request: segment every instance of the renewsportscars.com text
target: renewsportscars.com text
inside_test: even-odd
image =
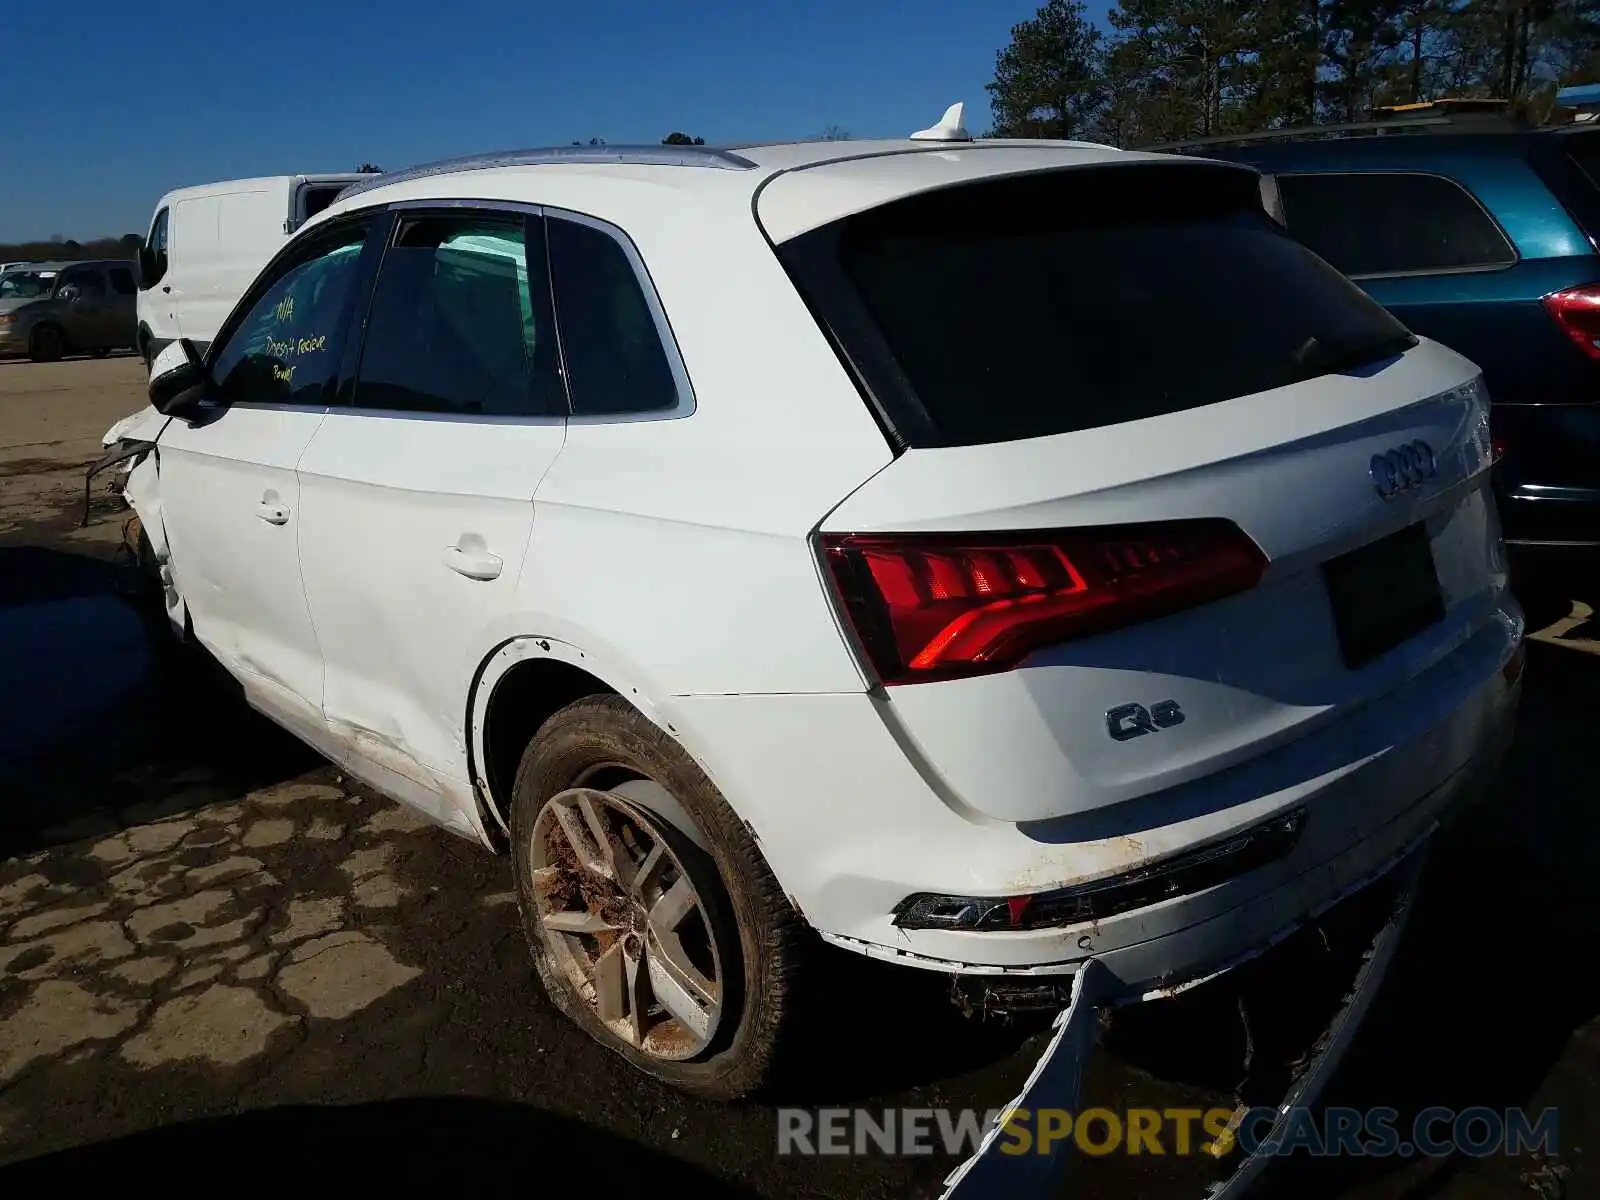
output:
[[[1068,1149],[1090,1155],[1227,1155],[1237,1148],[1247,1154],[1391,1157],[1557,1153],[1558,1110],[1429,1107],[1406,1119],[1393,1108],[1291,1108],[1281,1132],[1274,1136],[1277,1108],[1250,1109],[1236,1119],[1235,1110],[1188,1108],[1087,1109],[1076,1114],[1060,1109],[963,1110],[906,1108],[881,1110],[780,1108],[777,1113],[779,1155],[971,1156],[995,1121],[1004,1120],[993,1151],[1008,1155],[1049,1154]]]

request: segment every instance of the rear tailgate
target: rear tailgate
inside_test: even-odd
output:
[[[1471,364],[1433,343],[1417,343],[1377,305],[1266,221],[1252,176],[1142,164],[955,188],[883,207],[779,248],[801,288],[907,449],[825,518],[818,535],[844,620],[884,684],[884,713],[959,805],[1002,820],[1044,820],[1116,804],[1237,765],[1390,692],[1441,662],[1494,618],[1505,580],[1495,513],[1487,491],[1489,439],[1485,396]],[[1444,672],[1447,707],[1471,685]]]
[[[1231,766],[1297,736],[1420,673],[1461,644],[1488,616],[1504,580],[1492,506],[1482,485],[1487,457],[1480,394],[1472,385],[1439,391],[1441,380],[1469,381],[1472,368],[1447,351],[1426,343],[1369,379],[1337,376],[1178,414],[1054,437],[970,447],[909,450],[840,506],[822,526],[824,532],[1058,530],[1210,517],[1232,520],[1269,559],[1260,584],[1235,596],[1108,632],[1038,649],[1014,670],[888,688],[888,710],[964,803],[991,816],[1017,820],[1046,818],[1123,801]],[[1345,667],[1323,562],[1418,522],[1428,529],[1448,617],[1395,650],[1353,670]],[[1371,458],[1420,439],[1435,449],[1438,473],[1425,487],[1384,501],[1368,473]],[[1150,708],[1174,701],[1184,719],[1154,735],[1118,741],[1108,728],[1107,715],[1131,703]]]

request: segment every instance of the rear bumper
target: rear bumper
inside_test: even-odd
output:
[[[1092,956],[1112,972],[1118,992],[1142,994],[1194,982],[1262,950],[1318,912],[1377,877],[1429,836],[1441,820],[1490,781],[1509,739],[1521,684],[1501,675],[1522,634],[1520,616],[1509,606],[1451,655],[1384,700],[1232,770],[1145,799],[1078,817],[1019,825],[981,817],[959,809],[898,742],[867,695],[694,697],[675,700],[670,719],[740,815],[749,821],[778,880],[807,919],[831,942],[879,958],[953,973],[986,976],[1067,976]],[[1300,841],[1287,856],[1210,887],[1090,923],[1022,931],[906,930],[893,923],[896,905],[918,891],[996,897],[1037,892],[1124,873],[1176,850],[1208,844],[1297,807],[1308,813]]]

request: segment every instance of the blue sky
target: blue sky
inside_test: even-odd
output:
[[[338,0],[242,5],[235,0],[181,0],[141,6],[107,0],[78,0],[67,19],[55,4],[5,3],[0,28],[7,71],[0,104],[0,242],[61,234],[80,238],[142,230],[159,195],[172,187],[248,175],[353,169],[366,160],[390,169],[456,154],[589,139],[654,142],[675,128],[715,143],[816,136],[831,122],[858,136],[899,136],[935,121],[949,102],[966,100],[969,127],[988,127],[986,83],[1013,24],[1032,15],[1041,0],[916,3],[891,0],[704,0],[694,6],[636,0],[559,4],[400,0],[369,6]]]

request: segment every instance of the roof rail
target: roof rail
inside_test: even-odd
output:
[[[450,173],[506,167],[580,163],[604,163],[624,165],[656,165],[702,167],[730,170],[755,169],[755,162],[723,149],[701,146],[653,145],[582,146],[535,148],[466,156],[421,164],[394,172],[378,174],[351,184],[340,192],[339,200],[392,184]]]
[[[1377,113],[1389,114],[1368,121],[1306,126],[1190,139],[1142,147],[1152,151],[1185,151],[1210,147],[1239,146],[1262,143],[1308,141],[1370,136],[1394,136],[1425,133],[1516,133],[1529,131],[1534,127],[1501,101],[1463,100],[1444,100],[1376,109]]]

